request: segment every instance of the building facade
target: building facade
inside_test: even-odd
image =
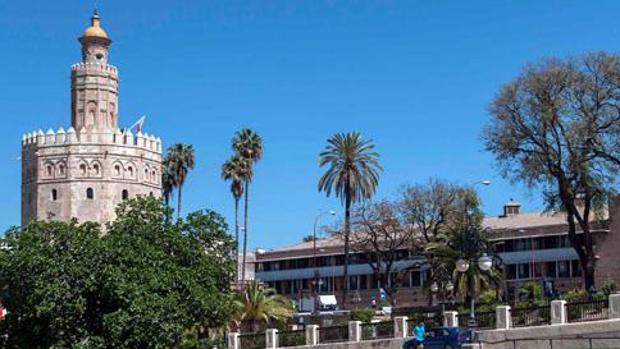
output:
[[[92,221],[104,224],[114,219],[116,206],[122,201],[140,195],[161,196],[162,143],[160,138],[142,133],[139,128],[135,136],[130,129],[121,131],[118,126],[119,75],[116,67],[108,63],[109,48],[112,41],[101,26],[96,10],[91,19],[91,24],[79,39],[81,46],[81,62],[71,66],[71,106],[70,127],[46,131],[40,130],[24,134],[22,141],[22,225],[34,219],[47,219],[67,221],[75,218],[82,222]]]
[[[566,217],[562,214],[522,213],[519,204],[511,200],[503,208],[503,213],[496,217],[485,217],[484,224],[490,233],[489,237],[503,263],[504,289],[506,298],[513,301],[518,295],[518,289],[524,283],[530,281],[543,282],[557,293],[582,286],[581,268],[575,251],[568,240]],[[343,270],[344,258],[341,238],[332,236],[318,241],[315,250],[312,242],[304,242],[291,246],[264,252],[256,255],[256,278],[274,288],[279,293],[296,300],[313,296],[315,274],[319,280],[319,294],[335,294],[342,304],[341,291],[344,286]],[[620,262],[620,215],[614,204],[610,206],[611,218],[592,223],[598,259],[596,281],[599,286],[609,279],[620,285],[620,272],[618,266]],[[430,268],[424,257],[403,249],[401,259],[395,263],[394,272],[407,271],[395,296],[397,306],[428,306],[428,283]],[[369,257],[361,253],[352,252],[350,256],[349,273],[349,297],[346,301],[349,306],[368,307],[374,299],[379,300],[381,284],[368,263]],[[317,267],[313,266],[315,253],[317,257]]]

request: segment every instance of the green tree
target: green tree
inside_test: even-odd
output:
[[[319,154],[319,167],[327,166],[326,172],[320,178],[318,184],[318,190],[326,193],[328,197],[333,193],[343,202],[345,210],[344,245],[344,269],[343,306],[346,306],[348,287],[349,289],[348,276],[349,252],[350,248],[349,243],[351,228],[351,213],[353,204],[369,198],[374,194],[378,185],[379,177],[382,168],[378,160],[379,154],[374,150],[375,146],[372,140],[363,140],[361,134],[357,132],[335,134],[329,139],[327,147]]]
[[[108,226],[104,234],[97,225],[90,223],[81,224],[37,221],[23,227],[10,230],[1,241],[0,260],[0,300],[9,312],[0,327],[3,348],[177,348],[181,345],[183,334],[193,328],[200,328],[201,336],[208,336],[209,332],[226,325],[233,315],[234,305],[230,285],[234,262],[230,257],[234,245],[227,233],[227,228],[222,217],[211,211],[191,213],[185,221],[171,223],[169,210],[154,198],[137,198],[121,204],[117,211],[118,218]]]
[[[593,221],[603,216],[606,204],[616,191],[616,179],[620,170],[620,102],[620,56],[603,53],[595,53],[576,58],[546,60],[541,63],[526,67],[520,76],[502,87],[490,107],[491,120],[482,132],[486,149],[494,154],[504,176],[516,182],[521,182],[530,187],[542,190],[548,210],[565,212],[568,227],[568,236],[579,258],[583,273],[584,287],[589,290],[595,286],[596,255],[592,230]]]
[[[239,231],[238,214],[239,202],[244,192],[243,185],[244,178],[246,177],[248,169],[248,162],[236,155],[233,156],[222,165],[221,175],[223,179],[230,182],[230,190],[235,202],[234,208],[235,222],[235,255],[238,259],[239,251]]]
[[[181,218],[182,198],[182,188],[187,178],[189,171],[193,169],[195,165],[195,159],[193,145],[187,144],[177,143],[168,148],[165,160],[164,161],[173,177],[174,188],[177,188],[177,219]]]
[[[165,205],[169,207],[170,200],[174,190],[176,186],[175,177],[167,159],[164,159],[162,166],[162,179],[161,177],[162,185],[162,195]]]
[[[256,281],[252,281],[238,293],[235,301],[236,311],[236,318],[241,324],[242,329],[246,332],[248,331],[257,332],[263,327],[274,323],[282,323],[293,317],[293,305],[290,300],[277,294],[274,289],[266,287]]]
[[[263,142],[261,137],[255,132],[246,128],[237,132],[233,138],[232,143],[232,147],[238,157],[244,161],[245,169],[243,176],[243,180],[245,185],[244,194],[244,235],[241,275],[241,283],[245,284],[245,269],[247,254],[248,226],[249,187],[254,175],[253,165],[262,158],[263,152]]]
[[[464,208],[462,217],[456,217],[450,228],[444,233],[439,235],[434,242],[427,243],[424,251],[434,259],[433,267],[441,271],[432,270],[430,275],[445,275],[445,271],[451,273],[454,286],[453,295],[467,295],[469,301],[469,291],[473,285],[477,295],[484,288],[499,288],[502,279],[500,269],[495,262],[489,271],[482,271],[476,262],[483,252],[493,256],[492,247],[486,237],[486,231],[482,226],[483,215],[479,208],[479,199],[472,189],[465,194],[463,202]],[[460,259],[471,261],[467,273],[459,272],[456,268],[456,262]]]

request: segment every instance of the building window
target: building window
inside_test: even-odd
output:
[[[86,166],[85,164],[81,164],[79,167],[80,171],[82,175],[86,175]]]
[[[100,169],[98,164],[94,164],[93,166],[93,170],[95,175],[99,175],[100,173]]]
[[[64,165],[62,164],[60,164],[58,168],[59,169],[59,173],[60,175],[64,175]]]
[[[129,166],[127,170],[130,178],[133,178],[133,167]]]
[[[126,200],[130,197],[129,196],[128,190],[124,189],[123,191],[122,189],[122,200]]]
[[[153,170],[152,173],[152,178],[153,182],[157,182],[157,174],[155,170]]]
[[[52,201],[56,201],[57,199],[57,191],[56,189],[52,189],[51,193],[51,197]]]
[[[52,175],[52,167],[51,165],[47,165],[46,169],[46,173],[48,177],[51,177]]]
[[[571,262],[571,269],[572,267],[571,273],[572,277],[581,277],[582,275],[581,270],[581,266],[579,260],[574,260],[572,261]]]
[[[522,264],[518,264],[517,271],[517,277],[520,279],[526,279],[530,278],[530,264],[528,263],[520,263]]]
[[[116,176],[120,176],[121,174],[121,170],[119,165],[115,165],[114,170],[115,170],[115,174]]]
[[[149,173],[148,169],[145,169],[144,172],[144,177],[145,181],[148,181],[149,179]]]
[[[558,264],[558,277],[561,278],[566,278],[570,277],[570,269],[569,265],[570,265],[568,261],[559,261]]]
[[[94,190],[91,188],[87,188],[86,191],[86,198],[90,200],[94,199]]]
[[[351,290],[355,290],[359,289],[359,283],[358,285],[359,280],[357,276],[350,276],[349,279],[349,289]]]
[[[366,290],[367,288],[367,283],[368,283],[367,279],[368,279],[367,275],[360,275],[360,281],[359,279],[360,289],[362,290]]]
[[[555,278],[557,277],[556,272],[556,262],[547,262],[546,265],[546,271],[545,276],[551,278]]]

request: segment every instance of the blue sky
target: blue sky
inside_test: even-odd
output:
[[[524,65],[544,57],[577,55],[590,50],[619,51],[618,21],[619,1],[325,1],[171,1],[165,0],[135,1],[101,0],[99,6],[103,26],[113,40],[109,62],[119,67],[121,76],[120,119],[125,127],[146,112],[145,131],[161,136],[167,145],[177,142],[191,143],[196,147],[197,167],[190,175],[184,194],[184,209],[211,208],[224,214],[232,222],[233,202],[226,183],[220,179],[220,164],[231,154],[230,139],[238,128],[250,127],[264,136],[265,158],[258,164],[250,198],[250,246],[271,248],[296,242],[312,231],[312,221],[321,208],[342,211],[338,201],[317,192],[318,156],[330,134],[354,130],[375,141],[384,168],[377,197],[394,196],[402,184],[421,182],[437,177],[465,184],[489,178],[494,184],[480,189],[486,214],[499,214],[502,204],[512,197],[522,202],[525,211],[539,210],[542,205],[537,194],[512,185],[498,175],[491,156],[483,151],[479,131],[489,117],[486,108],[500,86],[517,75]],[[22,134],[33,129],[66,126],[70,123],[69,66],[81,59],[77,38],[87,25],[92,9],[91,1],[4,1],[0,1],[0,113],[3,125],[0,139],[1,229],[20,222],[20,142]]]

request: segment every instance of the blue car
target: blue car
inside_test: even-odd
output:
[[[475,342],[477,341],[477,335],[473,330],[457,327],[436,327],[438,328],[433,328],[427,331],[427,335],[423,343],[423,349],[449,349],[460,348],[465,344]],[[419,342],[414,338],[406,341],[403,345],[403,349],[417,349]]]

